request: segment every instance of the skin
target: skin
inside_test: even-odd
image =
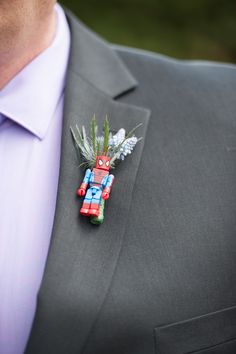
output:
[[[51,44],[54,38],[56,30],[56,14],[54,8],[55,0],[0,0],[0,90],[21,70],[31,61]]]

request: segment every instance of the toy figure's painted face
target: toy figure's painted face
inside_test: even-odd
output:
[[[109,171],[110,167],[110,157],[104,156],[97,156],[96,161],[96,166],[94,166],[98,169],[101,169]]]

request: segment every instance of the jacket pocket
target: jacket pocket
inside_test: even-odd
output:
[[[195,353],[204,354],[236,354],[236,306],[225,309],[219,311],[196,317],[183,321],[155,328],[156,354],[191,354]]]

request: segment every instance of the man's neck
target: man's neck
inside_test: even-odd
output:
[[[57,20],[56,11],[54,11],[49,19],[48,17],[47,23],[42,23],[34,32],[28,33],[28,39],[27,36],[22,36],[22,42],[20,43],[18,38],[15,46],[11,46],[8,50],[0,51],[0,90],[19,72],[36,57],[47,48],[49,47],[53,40],[55,35],[56,29],[56,24]]]

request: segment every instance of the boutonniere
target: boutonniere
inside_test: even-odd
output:
[[[91,123],[91,134],[88,135],[84,126],[80,129],[76,124],[75,129],[71,128],[72,134],[76,149],[79,151],[82,158],[82,162],[78,167],[86,167],[84,178],[80,186],[77,191],[77,195],[84,198],[80,213],[81,214],[90,218],[91,223],[96,224],[101,224],[104,220],[104,213],[105,201],[109,198],[114,180],[114,175],[109,173],[110,169],[114,169],[119,161],[123,161],[127,155],[131,154],[136,144],[141,138],[138,139],[134,134],[135,131],[141,124],[137,126],[127,134],[124,128],[119,129],[117,132],[113,133],[110,131],[109,122],[107,118],[104,121],[102,135],[98,135],[98,127],[94,116]]]

